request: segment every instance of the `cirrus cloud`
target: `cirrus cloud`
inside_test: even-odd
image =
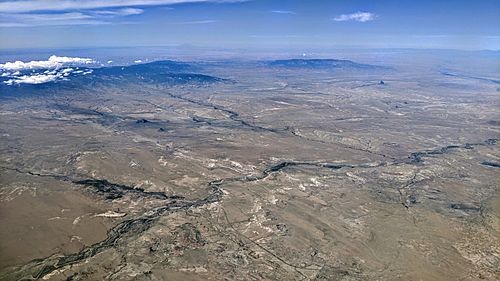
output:
[[[151,6],[164,6],[187,3],[221,3],[244,2],[248,0],[105,0],[25,0],[15,1],[11,0],[3,1],[0,0],[0,28],[13,27],[52,26],[77,25],[96,25],[116,23],[131,23],[118,20],[122,17],[132,16],[141,14],[145,11],[139,8]]]
[[[39,13],[17,14],[0,14],[0,27],[16,27],[39,26],[64,25],[79,25],[86,24],[84,25],[99,24],[105,24],[105,22],[97,19],[92,15],[84,14],[80,12],[67,12],[65,13],[49,14]]]
[[[120,8],[122,9],[102,10],[97,10],[81,12],[67,11],[69,12],[47,13],[0,13],[0,27],[16,27],[39,26],[77,25],[93,25],[110,24],[112,19],[118,17],[122,17],[142,14],[145,10],[134,8]]]
[[[190,21],[178,22],[174,24],[184,25],[188,25],[205,24],[209,24],[219,22],[216,20],[212,20],[208,19],[210,20],[198,20]]]
[[[280,14],[284,14],[293,15],[297,14],[293,11],[287,10],[272,10],[271,13]]]
[[[90,10],[108,8],[128,7],[147,6],[155,6],[170,5],[186,3],[190,3],[211,2],[215,3],[236,2],[243,2],[246,0],[108,0],[104,1],[100,0],[53,0],[49,1],[31,0],[23,0],[21,1],[8,1],[0,2],[0,13],[21,13],[41,11],[55,11],[78,10]]]
[[[357,13],[348,14],[344,14],[337,16],[332,20],[336,21],[350,21],[365,22],[374,20],[377,16],[373,13],[367,12],[355,12]]]
[[[145,10],[134,8],[121,8],[123,9],[113,10],[101,10],[95,11],[92,13],[99,15],[119,16],[125,16],[142,14],[144,11]]]

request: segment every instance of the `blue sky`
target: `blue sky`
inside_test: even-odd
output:
[[[408,0],[388,1],[333,0],[329,1],[313,0],[255,0],[251,1],[181,0],[26,0],[0,0],[0,48],[59,48],[74,47],[191,45],[212,48],[278,48],[282,49],[351,47],[362,48],[435,48],[458,49],[500,49],[500,0],[462,0],[448,1]]]

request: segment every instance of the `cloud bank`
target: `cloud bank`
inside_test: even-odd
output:
[[[25,62],[21,61],[9,62],[0,65],[0,77],[5,77],[9,79],[2,82],[7,85],[22,84],[41,84],[61,80],[67,80],[71,74],[76,75],[76,74],[83,75],[92,73],[91,69],[80,70],[77,66],[84,66],[96,63],[97,62],[89,58],[69,57],[63,57],[52,55],[48,60],[42,61],[33,61]]]
[[[368,12],[355,12],[357,13],[347,14],[342,14],[332,19],[335,21],[350,21],[365,22],[374,20],[376,17],[376,15],[372,13]]]
[[[60,68],[66,65],[82,65],[95,63],[95,61],[89,58],[69,57],[61,57],[53,55],[47,60],[43,61],[36,61],[22,62],[24,61],[7,62],[3,64],[0,64],[0,70],[9,71],[18,71],[38,69],[55,69]]]
[[[76,74],[85,75],[89,74],[93,72],[93,70],[75,70],[71,68],[67,68],[59,71],[55,71],[40,73],[35,73],[24,75],[15,75],[15,73],[4,75],[2,73],[2,77],[7,77],[12,78],[3,82],[3,83],[8,85],[25,84],[42,84],[59,80],[68,80],[67,76],[68,77],[71,73]]]
[[[49,74],[37,74],[33,75],[28,75],[18,76],[12,79],[10,79],[6,81],[3,82],[8,85],[19,84],[41,84],[57,80],[58,78],[62,78],[62,76],[61,75]]]

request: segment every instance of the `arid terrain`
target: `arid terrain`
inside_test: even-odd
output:
[[[301,60],[156,62],[94,69],[90,74],[38,85],[2,83],[0,93],[0,280],[500,280],[500,204],[499,181],[500,154],[498,141],[500,129],[498,60],[491,66],[452,67],[436,62],[413,65],[396,56],[384,63],[360,60]]]

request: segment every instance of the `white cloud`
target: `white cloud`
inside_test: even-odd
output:
[[[64,76],[65,76],[65,77],[70,75],[74,70],[75,69],[69,68],[65,68],[67,69],[63,69],[60,73]]]
[[[66,65],[83,65],[95,63],[95,61],[89,58],[67,57],[61,57],[53,55],[48,60],[42,61],[36,61],[22,62],[24,61],[7,62],[3,64],[0,64],[0,70],[7,71],[19,71],[37,69],[53,69],[60,68]]]
[[[295,12],[287,10],[273,10],[270,12],[274,13],[279,14],[296,14]]]
[[[8,85],[19,84],[41,84],[54,81],[62,77],[61,75],[57,74],[36,74],[32,75],[25,75],[16,77],[3,82]]]
[[[24,62],[20,61],[12,62],[8,62],[4,64],[0,64],[0,71],[3,71],[0,77],[6,77],[11,79],[2,82],[7,85],[22,84],[42,84],[59,80],[68,80],[70,75],[86,75],[92,73],[93,69],[75,70],[76,68],[64,67],[68,65],[86,65],[94,63],[96,62],[91,59],[85,58],[52,56],[46,61],[36,61]],[[35,70],[43,70],[37,72]],[[25,71],[23,75],[21,71]]]
[[[221,3],[224,2],[243,2],[246,0],[108,0],[104,1],[100,0],[53,0],[49,1],[31,0],[23,0],[19,1],[10,1],[0,2],[0,13],[22,13],[38,11],[53,11],[82,10],[90,10],[106,8],[131,7],[144,6],[152,6],[169,5],[186,3],[207,2]]]
[[[53,61],[61,63],[70,63],[83,64],[87,64],[94,63],[95,61],[89,58],[70,57],[61,57],[53,55],[50,58],[49,56],[49,61]]]
[[[95,11],[94,13],[98,15],[120,16],[125,16],[142,14],[144,11],[145,10],[134,8],[122,8],[124,9],[112,10],[103,10]]]
[[[332,19],[335,21],[350,21],[365,22],[374,20],[376,17],[376,15],[372,13],[366,12],[355,12],[357,13],[347,14],[342,14]]]

